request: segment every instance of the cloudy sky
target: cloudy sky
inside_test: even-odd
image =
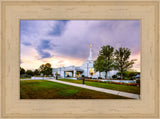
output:
[[[82,65],[82,63],[88,59],[89,53],[90,44],[92,44],[92,52],[94,60],[98,57],[98,53],[102,46],[106,45],[110,45],[117,49],[120,47],[126,47],[131,49],[131,55],[130,59],[137,59],[134,65],[133,69],[140,70],[140,20],[21,20],[20,25],[20,32],[21,54],[21,67],[32,70],[39,67],[40,65],[48,62],[51,63],[53,68],[63,66],[67,66],[74,65],[78,66]]]

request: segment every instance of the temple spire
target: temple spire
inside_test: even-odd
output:
[[[90,44],[90,51],[88,60],[93,60],[92,57],[92,44]]]

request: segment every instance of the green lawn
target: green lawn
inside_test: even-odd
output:
[[[25,77],[20,77],[20,79],[29,79],[31,78]]]
[[[23,99],[127,99],[124,97],[118,96],[101,92],[99,92],[91,90],[81,88],[72,86],[59,83],[47,81],[41,80],[23,80],[25,81],[20,81],[20,98]]]
[[[140,94],[140,88],[135,86],[127,86],[125,85],[111,84],[101,82],[97,82],[85,81],[85,83],[86,85],[98,87],[103,88],[115,90],[126,92],[138,94]],[[57,79],[59,80],[69,82],[75,83],[82,84],[82,80],[78,80],[66,79]]]

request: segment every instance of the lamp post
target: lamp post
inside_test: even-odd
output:
[[[83,76],[82,74],[82,84],[85,84],[84,74]]]
[[[56,71],[55,76],[56,74],[56,80],[58,80],[58,73]]]

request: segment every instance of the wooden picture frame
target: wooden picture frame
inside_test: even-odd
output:
[[[0,99],[1,106],[0,110],[1,114],[0,116],[2,119],[9,118],[78,118],[142,118],[159,119],[159,65],[159,18],[159,0],[149,0],[145,1],[127,0],[125,1],[121,0],[115,1],[105,0],[101,1],[97,0],[92,1],[86,0],[82,0],[78,1],[70,0],[59,1],[53,0],[42,1],[36,0],[1,0],[0,4],[1,6],[1,52],[1,79],[0,86],[1,84]],[[141,96],[140,100],[127,99],[96,99],[92,100],[78,99],[74,100],[56,99],[46,99],[42,100],[38,99],[20,100],[19,76],[20,56],[20,19],[43,19],[66,20],[85,20],[116,19],[121,20],[119,19],[131,20],[135,19],[141,21]]]

